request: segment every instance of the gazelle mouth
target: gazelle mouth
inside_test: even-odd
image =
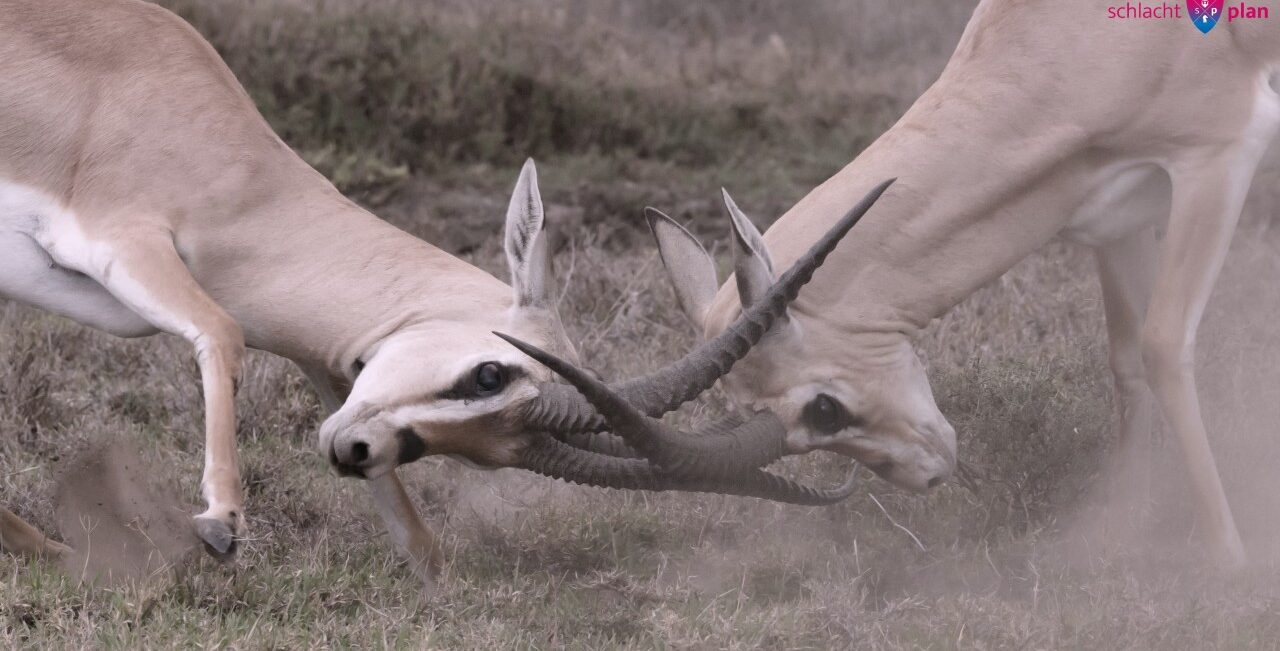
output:
[[[334,463],[333,466],[335,470],[340,477],[352,477],[362,479],[367,479],[365,472],[362,468],[346,464]]]
[[[367,479],[365,471],[360,467],[339,461],[335,449],[331,446],[327,454],[330,465],[340,477],[354,477],[363,479]]]
[[[690,490],[754,496],[785,502],[816,505],[838,502],[852,493],[852,479],[840,488],[827,490],[808,487],[767,472],[763,468],[788,453],[786,425],[771,411],[757,411],[747,419],[727,418],[689,433],[665,425],[658,419],[708,390],[762,339],[839,242],[894,181],[890,180],[875,187],[792,265],[754,305],[745,306],[737,320],[716,337],[701,344],[682,359],[651,374],[620,383],[607,384],[585,370],[550,353],[502,333],[493,333],[555,372],[570,384],[541,383],[538,396],[527,405],[523,425],[536,433],[517,465],[532,471],[578,483],[607,487],[658,490]]]

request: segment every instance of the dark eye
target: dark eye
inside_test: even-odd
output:
[[[485,396],[493,394],[501,390],[505,383],[505,375],[503,367],[497,363],[489,362],[477,367],[475,373],[475,383],[478,395]]]
[[[819,394],[804,407],[802,414],[803,423],[811,429],[822,434],[833,434],[849,426],[861,424],[861,419],[851,416],[837,400],[826,394]]]

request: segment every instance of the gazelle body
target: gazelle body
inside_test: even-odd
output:
[[[622,395],[639,398],[642,415],[622,414],[620,436],[603,433],[619,411],[611,401],[600,415],[575,389],[551,382],[551,371],[493,334],[500,330],[570,366],[577,357],[550,302],[550,268],[543,208],[531,160],[520,173],[506,216],[505,249],[511,273],[511,286],[383,222],[346,199],[275,136],[214,50],[190,27],[163,9],[137,0],[0,0],[0,297],[22,301],[124,337],[166,332],[186,338],[197,351],[205,404],[206,454],[202,490],[208,509],[195,518],[197,532],[215,554],[231,554],[245,526],[235,442],[234,389],[246,345],[290,358],[309,376],[330,416],[320,428],[319,447],[339,473],[370,479],[375,502],[398,547],[427,581],[441,562],[438,542],[419,519],[394,468],[429,454],[453,454],[487,466],[514,466],[582,484],[632,489],[712,491],[807,504],[828,504],[849,496],[852,483],[835,490],[813,489],[761,469],[783,454],[781,424],[767,412],[699,437],[657,427],[655,418],[700,394],[752,345],[879,195],[872,194],[820,239],[777,287],[774,304],[744,319],[742,337],[704,348],[656,375],[626,383]],[[0,544],[11,551],[56,557],[67,551],[0,507]],[[597,398],[611,389],[594,385]]]
[[[1280,19],[1226,22],[1203,35],[1185,19],[1130,21],[1107,19],[1107,3],[987,0],[979,5],[945,71],[894,126],[846,167],[801,200],[761,236],[741,214],[734,215],[736,281],[719,287],[696,242],[668,221],[652,222],[685,311],[712,336],[739,312],[740,294],[751,299],[775,260],[784,266],[877,180],[896,175],[899,183],[791,308],[790,317],[725,378],[727,389],[741,402],[769,407],[789,424],[792,452],[824,448],[857,457],[895,484],[918,489],[934,485],[954,464],[954,433],[937,409],[911,341],[930,321],[1058,235],[1095,248],[1107,317],[1122,450],[1134,450],[1149,433],[1157,406],[1176,434],[1217,556],[1233,565],[1243,560],[1243,550],[1218,477],[1198,408],[1192,364],[1196,327],[1223,259],[1256,165],[1280,123],[1280,102],[1267,80],[1280,60]],[[1155,228],[1167,223],[1166,236],[1158,242]]]
[[[348,200],[276,137],[214,50],[189,26],[162,8],[132,0],[0,1],[0,296],[31,304],[124,337],[166,332],[190,340],[198,355],[206,410],[206,454],[203,493],[208,509],[196,519],[199,535],[219,553],[229,553],[245,527],[235,443],[234,386],[246,345],[294,360],[313,381],[332,416],[322,428],[321,448],[339,468],[371,478],[376,502],[397,543],[424,576],[439,562],[437,544],[415,513],[392,468],[428,452],[461,454],[483,464],[509,465],[520,443],[518,421],[507,414],[548,372],[488,333],[507,329],[573,356],[555,312],[546,308],[546,250],[541,203],[532,164],[525,165],[509,211],[507,248],[516,289],[375,217]],[[16,540],[43,540],[0,519],[0,532]]]

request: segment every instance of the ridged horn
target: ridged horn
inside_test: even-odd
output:
[[[718,477],[733,478],[745,469],[754,469],[777,460],[785,454],[786,427],[775,415],[767,411],[758,412],[745,422],[735,421],[722,422],[693,435],[677,431],[642,413],[606,384],[562,358],[505,334],[494,333],[518,349],[546,366],[572,384],[607,422],[612,432],[665,473],[680,479]]]
[[[744,307],[741,315],[719,335],[701,344],[681,359],[657,371],[616,385],[612,391],[643,414],[657,417],[674,410],[707,390],[751,350],[776,322],[840,241],[896,179],[890,179],[876,186],[790,267],[757,303]],[[529,428],[553,432],[561,436],[574,432],[599,432],[609,428],[604,418],[574,390],[561,384],[545,383],[540,386],[540,395],[529,404],[525,416]]]
[[[704,492],[762,498],[791,504],[817,506],[833,504],[847,498],[854,490],[856,475],[853,471],[844,484],[834,489],[813,488],[759,469],[753,469],[732,478],[715,477],[682,479],[665,474],[645,460],[621,458],[586,451],[564,443],[545,433],[536,433],[525,448],[516,466],[547,476],[582,485],[631,490]]]
[[[613,457],[641,459],[645,457],[626,443],[621,437],[609,432],[572,432],[556,438],[576,448]]]

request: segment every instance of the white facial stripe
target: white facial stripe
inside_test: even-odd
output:
[[[910,455],[913,456],[919,452],[920,447],[912,442],[906,441],[900,436],[855,437],[846,430],[835,435],[836,441],[850,441],[856,438],[856,443],[858,447],[872,453],[877,453],[885,455],[891,459],[900,461]]]
[[[430,403],[407,405],[398,408],[387,415],[387,420],[397,427],[406,427],[425,422],[429,423],[448,424],[460,423],[473,419],[480,413],[485,413],[489,411],[476,402],[466,403],[455,401],[443,400]]]
[[[512,368],[524,368],[535,369],[541,367],[538,363],[509,345],[508,350],[483,352],[475,353],[458,359],[450,368],[449,376],[455,379],[468,375],[483,363],[492,362]],[[505,345],[505,343],[495,337],[495,341]]]
[[[387,415],[388,420],[397,427],[405,427],[420,423],[433,423],[444,424],[465,422],[483,414],[493,413],[514,402],[522,401],[532,397],[537,392],[531,387],[526,385],[489,397],[469,400],[439,399],[420,403],[408,404],[396,408]]]

